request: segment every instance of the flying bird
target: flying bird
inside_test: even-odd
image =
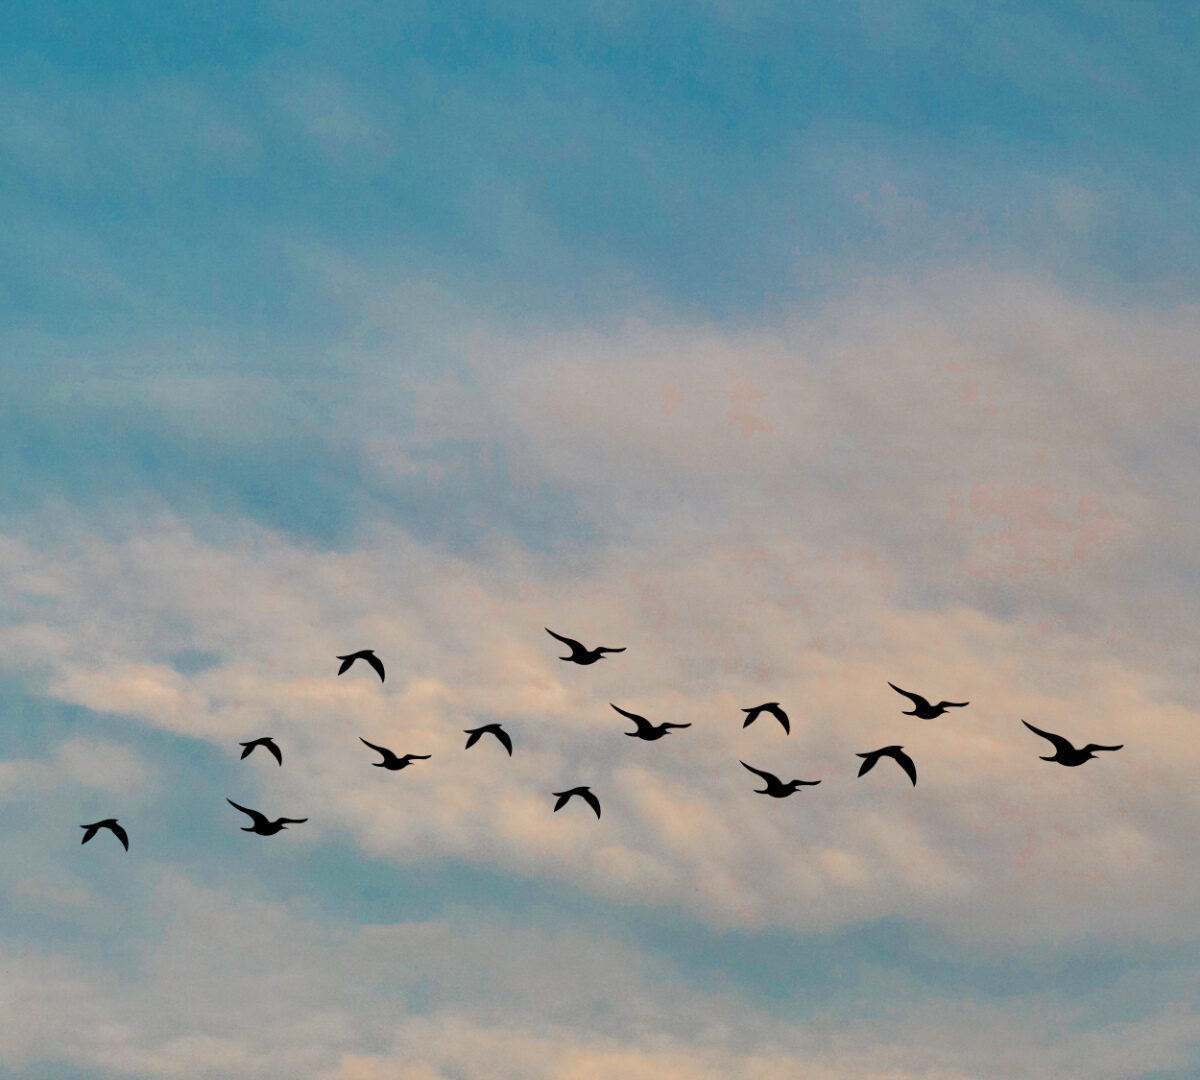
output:
[[[463,729],[469,736],[464,749],[468,749],[476,743],[484,733],[495,735],[495,737],[507,751],[508,755],[512,756],[513,748],[511,739],[499,723],[490,723],[474,729]]]
[[[372,666],[378,674],[382,682],[386,678],[383,664],[371,649],[365,649],[354,653],[336,657],[343,662],[337,671],[339,676],[346,672],[356,660],[362,659]]]
[[[622,709],[610,703],[611,707],[620,714],[635,722],[636,728],[635,732],[625,732],[627,736],[636,737],[648,741],[654,741],[668,734],[671,729],[685,728],[690,727],[690,723],[683,724],[666,722],[656,725],[652,724],[645,718]]]
[[[885,756],[893,758],[909,777],[914,787],[917,783],[915,764],[911,758],[903,752],[903,747],[898,745],[892,745],[867,753],[860,753],[856,755],[864,759],[858,773],[860,777],[870,771],[881,758]]]
[[[558,798],[554,807],[554,813],[565,806],[571,797],[578,795],[592,807],[597,817],[601,816],[601,807],[598,799],[588,786],[578,786],[566,791],[552,793]]]
[[[360,737],[360,741],[369,747],[383,755],[383,760],[372,764],[377,767],[381,767],[393,771],[402,769],[410,765],[412,761],[420,759],[428,759],[432,755],[424,755],[406,754],[400,757],[387,748],[371,743]]]
[[[785,784],[775,775],[753,767],[741,760],[743,767],[762,778],[767,786],[763,789],[755,789],[756,793],[766,794],[776,798],[786,797],[796,792],[800,786],[812,786],[820,783],[822,781],[805,781],[794,779]]]
[[[766,712],[776,718],[782,726],[786,734],[790,734],[790,727],[788,715],[779,707],[779,702],[770,702],[751,708],[741,710],[748,714],[743,725],[744,729],[757,719],[762,712]]]
[[[550,635],[571,648],[572,652],[570,656],[559,657],[563,661],[571,661],[583,665],[589,665],[603,658],[602,654],[610,652],[624,652],[626,647],[614,648],[599,646],[593,649],[589,650],[579,642],[544,628]]]
[[[276,759],[279,765],[282,765],[282,757],[280,749],[274,741],[272,737],[263,737],[239,744],[245,748],[241,754],[240,759],[244,759],[249,756],[255,748],[261,746],[267,749]]]
[[[914,710],[902,712],[906,715],[910,715],[925,719],[932,719],[944,713],[948,707],[965,707],[969,702],[958,703],[946,701],[941,701],[937,705],[933,705],[925,698],[920,695],[903,690],[889,682],[889,686],[898,693],[911,699],[914,705]]]
[[[1106,746],[1090,743],[1080,749],[1061,736],[1043,731],[1023,720],[1023,724],[1032,731],[1050,741],[1055,747],[1055,754],[1050,756],[1040,756],[1040,760],[1051,761],[1070,767],[1078,766],[1096,756],[1092,751],[1115,751],[1123,748],[1123,744],[1116,746]]]
[[[118,823],[117,819],[105,819],[95,823],[79,826],[86,830],[80,844],[86,844],[95,836],[100,828],[108,828],[122,844],[127,852],[129,847],[127,831]]]
[[[265,836],[273,835],[286,828],[287,824],[305,822],[309,819],[289,819],[283,816],[272,822],[262,813],[239,805],[227,798],[228,802],[237,809],[250,817],[254,821],[252,826],[242,828],[241,831],[249,831]]]

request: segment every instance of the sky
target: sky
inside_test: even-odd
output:
[[[1197,795],[1200,381],[1199,14],[1176,3],[773,2],[143,3],[44,3],[8,12],[0,55],[0,924],[0,1080],[1189,1080],[1200,1075]],[[1070,769],[1021,720],[1081,743],[1123,746]],[[589,667],[570,664],[544,627],[618,652]],[[915,760],[916,787],[888,760],[860,778],[858,754],[894,743]],[[633,739],[613,706],[685,727],[654,743]],[[821,784],[770,800],[740,763]],[[968,706],[922,721],[887,683]],[[305,823],[258,837],[226,799]],[[492,739],[465,750],[466,729],[498,721],[513,738],[512,758]],[[429,757],[389,773],[359,739]],[[129,831],[129,852],[104,831],[83,847],[80,825],[112,816]],[[385,682],[360,663],[338,677],[338,656],[366,647],[386,664]],[[576,799],[555,814],[553,793],[582,783],[600,798],[600,818]],[[790,735],[767,715],[743,728],[744,709],[771,700],[791,716]],[[284,755],[240,758],[241,742],[269,734]]]

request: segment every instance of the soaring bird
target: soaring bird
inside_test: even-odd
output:
[[[282,757],[280,749],[274,741],[272,737],[263,737],[239,744],[245,748],[242,753],[240,759],[244,759],[249,756],[255,748],[261,746],[267,749],[276,759],[279,765],[282,765]]]
[[[95,836],[100,828],[108,828],[123,845],[127,852],[129,847],[127,831],[118,823],[117,819],[106,819],[80,827],[86,830],[81,844],[86,844]]]
[[[356,660],[363,659],[374,668],[383,682],[385,678],[385,673],[383,664],[371,649],[366,649],[343,656],[336,657],[343,662],[337,672],[339,676],[346,672]]]
[[[763,789],[755,789],[756,792],[779,798],[786,797],[796,792],[800,786],[812,786],[820,783],[822,781],[805,781],[794,779],[785,784],[775,775],[753,767],[742,761],[740,763],[748,770],[762,778],[767,786]]]
[[[589,650],[579,642],[544,628],[550,635],[571,648],[572,652],[570,656],[559,657],[563,661],[571,661],[583,665],[589,665],[603,658],[602,654],[610,652],[624,652],[626,647],[614,648],[599,646],[593,649]]]
[[[654,741],[668,734],[671,729],[685,728],[690,727],[690,723],[683,724],[666,722],[656,725],[651,723],[643,717],[624,710],[610,703],[611,707],[620,714],[635,722],[636,728],[635,732],[625,732],[626,735],[639,738],[648,741]]]
[[[741,710],[748,714],[742,728],[749,726],[762,712],[766,712],[775,717],[781,724],[786,734],[790,734],[790,727],[788,715],[779,707],[779,702],[770,702],[751,708]]]
[[[578,795],[592,807],[597,817],[601,816],[601,807],[598,799],[588,786],[578,786],[563,792],[553,792],[557,799],[554,809],[555,813],[564,806],[572,796]]]
[[[1080,749],[1061,736],[1043,731],[1023,720],[1023,724],[1032,731],[1050,741],[1055,748],[1055,754],[1050,756],[1040,756],[1041,760],[1054,762],[1071,767],[1078,766],[1096,756],[1092,751],[1115,751],[1123,748],[1123,744],[1116,746],[1106,746],[1090,743]]]
[[[286,828],[287,824],[305,822],[309,819],[289,819],[283,816],[272,822],[262,813],[239,805],[227,798],[228,803],[251,818],[253,822],[252,826],[244,828],[240,831],[249,831],[265,836],[273,835]]]
[[[889,686],[898,693],[911,699],[914,705],[914,710],[903,712],[904,715],[910,715],[925,719],[932,719],[944,713],[948,707],[965,707],[969,702],[956,703],[947,701],[940,701],[937,705],[933,705],[925,698],[920,695],[903,690],[889,682]]]
[[[860,777],[872,769],[882,756],[892,757],[911,779],[913,786],[917,785],[915,764],[911,758],[903,752],[903,747],[898,745],[892,745],[867,753],[860,753],[856,755],[864,759],[858,773]]]
[[[387,748],[371,743],[360,737],[360,741],[369,747],[383,755],[383,760],[372,764],[377,767],[381,767],[393,771],[405,768],[414,760],[431,758],[431,755],[424,755],[406,754],[400,757]]]
[[[510,737],[503,729],[499,723],[490,723],[474,729],[463,729],[469,736],[464,749],[468,749],[476,743],[484,733],[495,735],[495,737],[507,751],[510,757],[513,751],[513,745]]]

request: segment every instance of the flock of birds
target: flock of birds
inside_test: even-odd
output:
[[[1040,729],[1022,720],[1028,729],[1052,743],[1056,753],[1039,759],[1070,767],[1079,766],[1096,756],[1095,751],[1116,751],[1124,746],[1103,746],[1092,743],[1077,748],[1064,737]],[[893,759],[916,787],[916,764],[900,745],[890,745],[855,755],[863,759],[857,776],[868,774],[884,756]],[[636,729],[624,734],[647,741],[656,741],[676,729],[690,728],[691,723],[652,723],[646,718],[609,703],[615,711],[633,722]],[[777,798],[790,796],[803,786],[815,786],[822,781],[793,779],[785,783],[778,776],[740,761],[742,766],[762,779],[766,786],[754,792]],[[240,830],[266,836],[274,835],[291,824],[303,823],[309,820],[282,817],[272,820],[259,811],[240,805],[227,798],[230,805],[249,817],[253,823]],[[570,648],[572,653],[559,659],[585,666],[597,662],[607,653],[622,653],[626,648],[599,646],[590,650],[577,641],[545,628],[547,633]],[[902,714],[932,720],[952,708],[963,708],[970,703],[942,701],[934,704],[922,696],[888,683],[889,687],[912,701],[913,709]],[[397,772],[417,761],[430,759],[431,755],[407,753],[402,755],[360,737],[360,741],[382,756],[374,766]],[[553,811],[557,812],[576,796],[601,817],[601,803],[589,786],[583,785],[552,793],[556,799]],[[747,727],[765,713],[778,721],[786,734],[790,734],[790,719],[778,702],[768,702],[742,710],[746,715],[742,728]],[[512,739],[498,722],[463,730],[468,736],[466,750],[475,745],[485,734],[493,736],[511,756],[513,752]],[[336,658],[342,662],[336,674],[345,674],[357,660],[364,660],[385,681],[385,666],[372,649],[365,649]],[[128,834],[114,817],[80,826],[86,831],[81,843],[86,844],[103,828],[108,829],[128,851]],[[282,752],[271,736],[241,742],[243,760],[261,746],[282,765]]]

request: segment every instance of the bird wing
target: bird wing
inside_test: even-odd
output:
[[[1059,735],[1047,732],[1037,728],[1022,719],[1022,723],[1028,728],[1035,733],[1050,741],[1055,747],[1057,751],[1064,751],[1068,753],[1075,753],[1075,747],[1065,738]]]
[[[809,786],[813,786],[817,785],[821,783],[821,781],[805,781],[796,779],[793,782],[798,785]]]
[[[307,822],[308,818],[302,819],[295,819],[281,818],[276,822],[280,824],[297,823],[302,823]]]
[[[661,726],[667,728],[687,728],[692,726],[691,722],[685,723],[664,722]]]
[[[771,714],[775,716],[782,726],[786,734],[790,734],[790,725],[788,716],[781,708],[775,706],[768,709]]]
[[[941,701],[937,707],[939,708],[952,707],[963,707],[969,705],[969,702],[964,702],[958,703],[946,701]]]
[[[876,764],[880,755],[878,751],[875,752],[859,753],[855,755],[864,759],[857,775],[860,777],[870,771]]]
[[[397,760],[397,755],[389,749],[372,743],[360,737],[360,741],[369,747],[373,749],[382,755],[384,762],[388,762]]]
[[[745,768],[761,777],[766,783],[779,785],[781,783],[777,777],[769,773],[750,766],[743,761],[739,761]]]
[[[578,793],[594,810],[598,819],[601,817],[601,809],[599,801],[595,794],[589,790]]]
[[[337,673],[339,676],[347,671],[351,666],[358,654],[352,654],[345,656],[339,656],[336,658],[343,661]]]
[[[604,653],[605,652],[617,653],[625,651],[627,647],[608,647],[598,646],[596,651]]]
[[[482,727],[477,729],[464,729],[464,733],[468,733],[469,737],[465,745],[464,749],[468,749],[476,743],[481,737],[483,731]]]
[[[643,717],[624,710],[610,703],[611,707],[620,714],[633,721],[637,727],[637,733],[641,734],[647,731],[653,730],[653,725]]]
[[[95,836],[100,826],[97,824],[80,826],[86,830],[83,839],[81,840],[81,844],[85,844]]]
[[[108,826],[108,827],[117,838],[123,845],[127,852],[129,848],[128,835],[125,829],[119,824],[115,822]]]
[[[410,761],[415,760],[424,760],[429,759],[431,755],[406,754],[404,758]]]
[[[256,826],[269,824],[268,820],[265,815],[257,811],[242,806],[227,798],[228,802],[237,809],[251,817]]]
[[[495,728],[491,729],[492,733],[507,751],[508,755],[512,757],[513,747],[511,739],[507,733],[502,728],[497,725]]]
[[[282,756],[280,748],[272,741],[266,741],[263,745],[269,750],[276,759],[279,765],[282,766]]]
[[[888,685],[897,692],[911,699],[914,704],[917,708],[930,708],[930,702],[920,695],[903,690],[888,681]]]
[[[571,648],[573,652],[587,652],[585,648],[580,642],[558,634],[544,627],[550,635]]]
[[[371,665],[378,674],[382,682],[385,678],[385,671],[382,662],[373,652],[365,653],[363,658]]]
[[[239,743],[244,749],[239,760],[246,759],[257,744],[257,740]]]
[[[1123,748],[1123,744],[1116,746],[1103,746],[1096,744],[1088,744],[1085,750],[1095,750],[1114,751]]]
[[[757,707],[740,710],[748,714],[744,722],[743,727],[744,728],[750,725],[758,716],[762,710],[761,706]]]
[[[567,803],[573,792],[556,793],[552,793],[558,798],[554,807],[554,812],[558,811]]]
[[[917,781],[915,764],[909,755],[900,750],[896,750],[889,754],[905,772],[909,777],[915,788]]]

